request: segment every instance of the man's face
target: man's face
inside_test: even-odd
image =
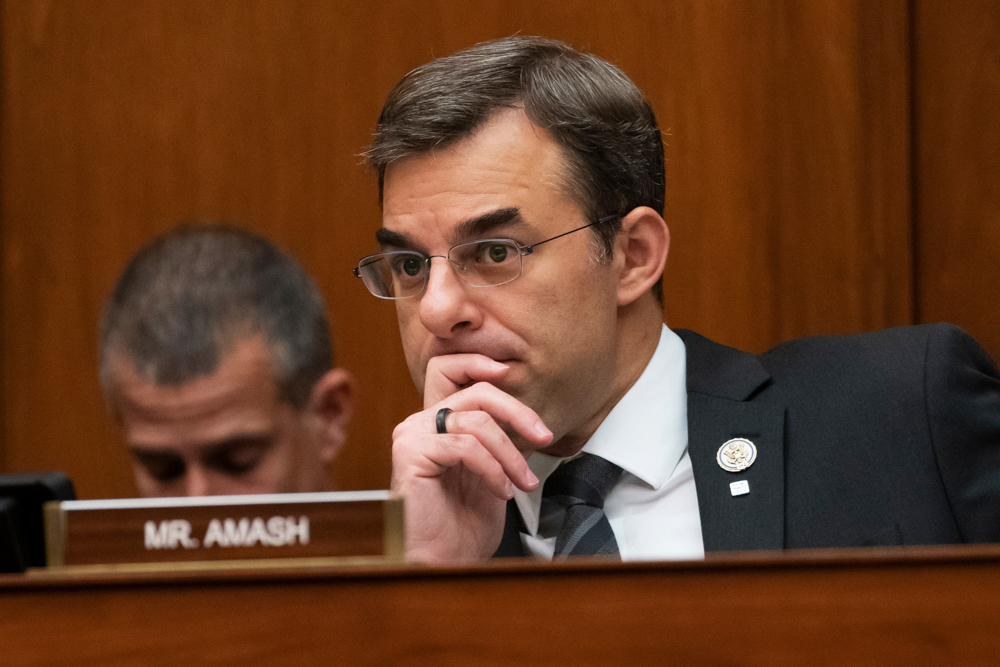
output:
[[[473,287],[460,279],[445,259],[432,259],[428,287],[422,296],[396,301],[398,320],[409,369],[418,389],[423,387],[428,360],[440,354],[479,353],[511,366],[509,374],[496,385],[538,412],[557,439],[584,429],[609,399],[615,379],[617,314],[615,264],[597,262],[595,237],[589,228],[540,246],[523,259],[522,275],[511,283],[489,287]],[[547,133],[532,125],[521,110],[502,111],[473,136],[449,148],[389,166],[385,180],[381,241],[386,250],[412,249],[431,255],[445,255],[454,244],[486,238],[511,238],[527,246],[588,224],[579,205],[566,194],[564,153]]]
[[[322,432],[307,411],[298,411],[279,399],[270,351],[264,339],[258,336],[238,342],[220,362],[214,373],[179,386],[157,386],[140,377],[132,364],[118,356],[112,364],[113,400],[122,423],[133,460],[133,468],[140,495],[149,497],[273,493],[325,490],[326,484],[323,463]]]

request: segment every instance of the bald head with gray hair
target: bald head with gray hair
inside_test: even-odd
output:
[[[100,337],[100,377],[105,393],[112,394],[112,363],[122,359],[131,362],[140,377],[156,386],[179,386],[215,372],[222,358],[238,343],[257,334],[264,338],[270,351],[280,399],[300,410],[307,405],[313,385],[334,365],[329,323],[316,285],[297,262],[262,237],[247,231],[224,225],[187,225],[156,239],[137,253],[120,277],[108,301],[102,317]]]

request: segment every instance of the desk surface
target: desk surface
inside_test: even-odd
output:
[[[713,664],[723,665],[996,664],[1000,659],[1000,546],[976,546],[726,555],[699,562],[609,564],[600,562],[557,564],[506,562],[466,568],[383,566],[266,568],[219,571],[0,575],[0,663],[24,665],[85,664],[201,664],[504,665]]]

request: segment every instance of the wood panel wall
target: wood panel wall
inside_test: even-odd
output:
[[[1000,119],[1000,5],[992,0],[961,0],[954,2],[919,1],[916,6],[914,80],[916,243],[917,308],[920,322],[953,321],[968,329],[1000,362]]]
[[[695,329],[725,343],[757,351],[798,335],[859,332],[941,315],[968,325],[1000,354],[1000,331],[981,312],[1000,283],[997,271],[996,113],[996,23],[976,17],[997,12],[988,2],[967,2],[963,14],[932,2],[826,0],[551,2],[508,0],[361,3],[180,0],[173,2],[118,0],[62,3],[3,1],[0,110],[0,242],[2,246],[2,355],[0,470],[61,469],[71,474],[82,498],[134,495],[121,435],[105,411],[96,378],[96,326],[103,301],[128,257],[153,236],[189,219],[228,219],[263,233],[300,259],[317,281],[333,318],[338,362],[359,376],[361,401],[348,446],[335,468],[341,488],[386,487],[391,428],[419,404],[402,358],[392,305],[374,301],[349,273],[356,259],[370,251],[379,220],[374,181],[358,164],[385,94],[410,67],[486,39],[513,34],[544,34],[592,51],[620,65],[648,95],[667,134],[667,218],[674,234],[666,285],[668,323]],[[964,117],[962,143],[940,147],[941,118]],[[955,292],[966,285],[975,289],[965,310],[955,309]],[[914,221],[944,221],[934,232],[915,229]],[[994,104],[969,93],[992,85]],[[959,179],[973,192],[967,196],[947,189]],[[985,182],[979,161],[993,167],[992,185]],[[967,74],[968,85],[954,82],[952,70]],[[974,262],[966,262],[969,243],[976,243]]]

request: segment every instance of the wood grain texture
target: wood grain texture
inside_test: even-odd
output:
[[[946,3],[918,0],[915,5],[915,129],[916,217],[918,233],[917,271],[919,319],[923,322],[951,321],[965,328],[980,341],[996,361],[1000,356],[1000,123],[1000,6],[990,0],[964,0]]]
[[[390,431],[420,403],[405,367],[391,304],[374,301],[348,271],[370,249],[380,219],[373,180],[358,164],[385,95],[406,70],[481,40],[523,32],[564,39],[619,64],[649,96],[668,135],[667,218],[674,234],[666,285],[668,322],[746,349],[761,350],[793,336],[868,330],[911,322],[912,300],[908,180],[908,4],[903,0],[882,3],[773,0],[726,2],[627,0],[617,3],[538,3],[530,0],[412,3],[395,0],[370,5],[342,2],[135,2],[53,3],[40,1],[3,3],[0,186],[2,253],[3,424],[6,470],[61,469],[70,473],[82,498],[135,494],[120,433],[104,409],[96,378],[96,325],[103,301],[128,258],[145,242],[184,219],[224,218],[246,224],[297,256],[317,280],[333,318],[338,362],[358,375],[361,400],[347,446],[335,467],[340,488],[382,488],[388,484]]]
[[[991,665],[1000,658],[1000,601],[986,592],[1000,587],[1000,557],[974,549],[952,547],[932,556],[889,555],[889,551],[846,556],[734,557],[700,563],[496,566],[461,570],[304,571],[262,574],[194,575],[36,580],[0,580],[0,634],[5,658],[21,666],[76,664],[196,664],[535,665],[697,664],[702,665]]]
[[[668,221],[672,224],[674,249],[668,262],[666,310],[669,324],[707,332],[722,343],[757,352],[790,338],[823,333],[851,333],[911,323],[911,296],[908,182],[908,36],[906,3],[758,3],[694,3],[674,6],[678,14],[663,42],[670,68],[662,95],[654,96],[665,125],[669,124]]]

